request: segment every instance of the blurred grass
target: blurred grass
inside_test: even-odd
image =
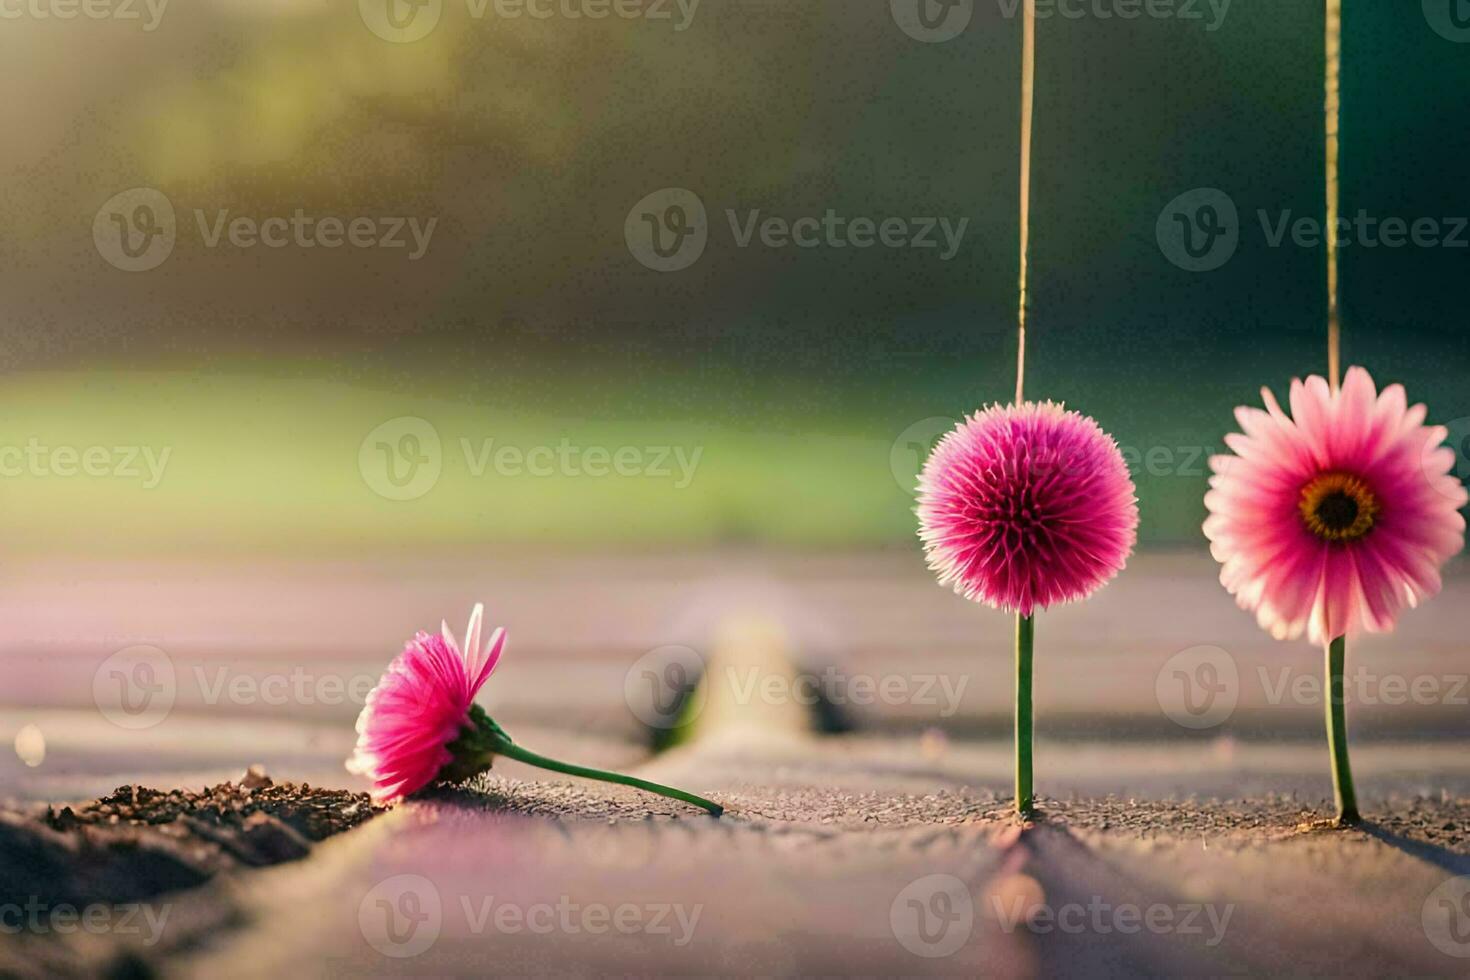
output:
[[[869,544],[912,535],[911,507],[889,471],[890,442],[857,427],[820,436],[743,415],[739,423],[556,416],[458,401],[453,385],[412,395],[330,381],[187,373],[92,372],[25,375],[0,388],[0,447],[120,447],[146,447],[170,454],[159,485],[146,489],[146,461],[138,457],[139,476],[0,475],[0,532],[9,551],[174,554],[217,550],[280,553],[453,546],[495,541],[562,546],[588,544],[627,546],[755,540],[796,544]],[[664,462],[670,476],[496,475],[494,465],[476,477],[461,446],[464,438],[477,453],[487,439],[524,450],[567,442],[578,447],[678,447],[698,463],[686,487],[674,456]],[[442,441],[442,475],[421,499],[394,502],[376,494],[359,468],[359,450],[368,434],[386,421],[413,415],[432,422]],[[12,451],[0,464],[12,471],[19,462]]]

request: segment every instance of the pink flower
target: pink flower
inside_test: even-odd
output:
[[[1117,445],[1093,420],[1055,404],[1029,402],[1018,406],[993,406],[967,419],[941,441],[929,458],[920,479],[917,514],[930,568],[964,597],[1028,617],[1038,608],[1087,597],[1122,570],[1137,538],[1138,512],[1133,483]]]
[[[1394,383],[1379,394],[1365,369],[1353,367],[1336,395],[1321,376],[1292,381],[1289,418],[1268,390],[1261,391],[1267,411],[1240,406],[1235,413],[1243,434],[1230,434],[1225,441],[1234,454],[1213,457],[1204,531],[1222,568],[1221,582],[1244,609],[1255,611],[1260,625],[1278,639],[1297,638],[1304,632],[1319,646],[1347,634],[1390,631],[1404,605],[1415,606],[1441,589],[1440,565],[1463,548],[1465,520],[1457,511],[1467,503],[1466,490],[1452,474],[1456,454],[1443,444],[1447,429],[1423,425],[1426,407],[1408,407],[1403,386]]]
[[[437,636],[419,632],[390,666],[376,687],[370,693],[357,722],[358,741],[346,768],[351,772],[369,777],[373,784],[371,792],[375,802],[389,802],[409,795],[430,784],[453,759],[449,747],[471,723],[470,712],[475,697],[496,666],[505,642],[504,629],[496,629],[484,650],[480,646],[483,605],[476,604],[468,622],[463,651],[446,622]]]

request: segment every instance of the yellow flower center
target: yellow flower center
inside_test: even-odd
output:
[[[1308,530],[1321,539],[1334,542],[1347,542],[1362,538],[1373,528],[1381,509],[1378,498],[1363,480],[1349,473],[1322,473],[1301,489],[1299,503],[1299,511]]]

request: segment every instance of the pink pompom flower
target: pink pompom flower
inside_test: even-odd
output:
[[[506,641],[504,630],[497,628],[482,648],[483,605],[476,604],[469,619],[463,648],[445,622],[437,636],[420,631],[391,664],[367,699],[357,722],[358,741],[346,769],[370,779],[372,799],[382,804],[397,801],[437,782],[463,782],[490,769],[497,755],[556,772],[630,786],[699,806],[718,817],[724,808],[701,797],[635,777],[560,762],[521,748],[474,700],[497,665]]]
[[[1135,545],[1139,518],[1134,485],[1118,446],[1094,420],[1050,402],[992,406],[966,419],[937,445],[921,473],[917,511],[928,562],[941,581],[969,599],[1030,618],[1036,609],[1088,597],[1122,570]]]
[[[1050,402],[988,407],[965,420],[934,448],[920,477],[917,515],[929,565],[943,583],[965,597],[1016,614],[1016,738],[1015,809],[1024,820],[1033,812],[1032,705],[1034,611],[1088,597],[1122,570],[1135,544],[1139,517],[1133,483],[1117,444],[1091,419]]]
[[[1320,375],[1292,382],[1289,399],[1292,415],[1285,414],[1269,390],[1261,391],[1266,410],[1241,406],[1235,413],[1242,431],[1225,437],[1232,454],[1213,457],[1204,531],[1221,566],[1221,584],[1278,640],[1307,635],[1318,646],[1354,633],[1391,631],[1400,612],[1439,592],[1441,565],[1463,548],[1466,522],[1458,510],[1468,502],[1465,489],[1453,474],[1455,452],[1443,444],[1448,430],[1423,424],[1428,410],[1421,404],[1409,408],[1403,386],[1394,383],[1378,393],[1368,371],[1354,366],[1336,393]]]

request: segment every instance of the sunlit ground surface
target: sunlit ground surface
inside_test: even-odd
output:
[[[797,972],[841,969],[1021,975],[1067,968],[1087,973],[1256,970],[1291,965],[1310,971],[1445,970],[1460,965],[1426,938],[1419,912],[1433,889],[1470,866],[1461,832],[1470,779],[1461,625],[1470,581],[1455,574],[1441,600],[1407,617],[1394,637],[1363,640],[1349,656],[1365,677],[1349,713],[1364,812],[1392,829],[1381,837],[1297,838],[1296,823],[1326,809],[1330,789],[1316,688],[1319,657],[1307,644],[1273,644],[1213,585],[1214,565],[1203,554],[1147,554],[1092,603],[1043,615],[1038,632],[1038,785],[1054,823],[1019,840],[1008,830],[1010,622],[939,590],[910,551],[815,553],[720,550],[675,554],[575,556],[527,552],[404,560],[317,562],[28,561],[7,567],[0,591],[5,796],[50,802],[91,798],[122,784],[205,786],[262,762],[274,776],[326,786],[360,786],[342,767],[361,693],[412,630],[461,619],[476,598],[510,631],[510,648],[481,700],[523,743],[596,764],[624,767],[713,794],[731,808],[718,825],[619,789],[568,783],[507,764],[478,803],[417,803],[324,845],[301,865],[247,875],[245,892],[208,889],[149,956],[202,972],[264,974],[327,961],[338,974],[401,967],[364,933],[361,907],[383,880],[423,875],[443,898],[442,935],[410,965],[431,972],[555,963],[569,969]],[[705,918],[688,947],[648,935],[559,935],[555,960],[529,933],[497,931],[462,911],[461,896],[507,900],[702,904]],[[1051,903],[1233,908],[1221,942],[1204,935],[1003,929],[993,899],[1035,888]],[[666,645],[689,646],[707,666],[711,687],[691,742],[652,756],[643,671]],[[931,874],[957,875],[971,894],[976,916],[961,944],[942,956],[892,923],[898,895]],[[165,652],[174,683],[170,710],[146,728],[117,710],[113,653],[142,644]],[[788,657],[821,678],[836,705],[816,714],[780,684]],[[227,910],[245,909],[252,926],[218,931]],[[26,726],[29,762],[7,745]],[[1181,671],[1200,685],[1186,701]],[[1235,705],[1215,709],[1206,688]]]

